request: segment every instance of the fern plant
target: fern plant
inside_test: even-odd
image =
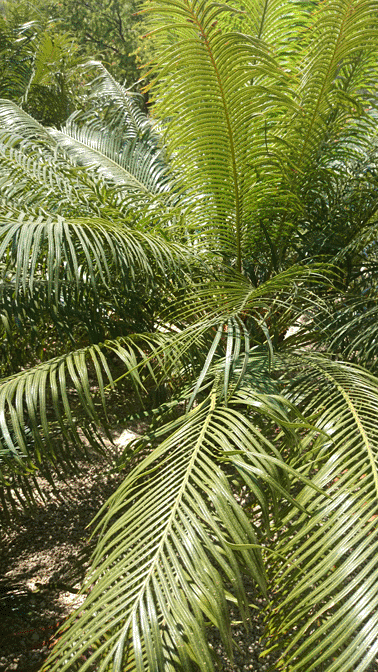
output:
[[[29,7],[24,6],[28,21],[22,13],[22,6],[0,18],[0,69],[1,75],[0,96],[13,100],[44,124],[62,124],[78,105],[85,80],[82,73],[79,77],[77,65],[85,62],[73,37],[67,33],[58,32],[54,22],[45,20]]]
[[[152,118],[147,118],[136,99],[101,69],[90,106],[58,130],[45,128],[8,101],[1,104],[1,240],[4,353],[20,329],[41,334],[47,319],[63,343],[53,357],[3,379],[0,390],[0,425],[3,437],[2,496],[5,506],[32,498],[34,475],[69,467],[76,450],[83,451],[80,430],[101,451],[95,428],[106,424],[108,390],[127,376],[141,395],[150,385],[169,391],[148,432],[126,448],[118,466],[129,469],[125,480],[98,514],[98,540],[84,589],[88,593],[82,608],[65,623],[45,670],[214,671],[214,654],[207,640],[207,627],[217,627],[229,656],[233,657],[229,603],[237,604],[247,627],[250,614],[243,578],[249,575],[258,591],[274,595],[266,616],[269,647],[278,650],[276,670],[340,672],[373,669],[378,653],[377,582],[377,439],[378,381],[368,369],[375,357],[368,340],[341,332],[329,335],[338,309],[346,300],[372,311],[373,282],[367,304],[360,290],[365,277],[360,254],[374,265],[376,190],[371,174],[358,168],[374,145],[378,3],[372,0],[327,0],[316,6],[293,0],[249,0],[242,4],[160,0],[145,7],[158,55],[152,69]],[[247,486],[252,504],[247,512],[235,497],[235,482]],[[111,362],[120,361],[116,380]],[[129,319],[137,304],[138,319]]]

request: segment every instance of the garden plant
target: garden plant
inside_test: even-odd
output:
[[[147,117],[142,97],[121,85],[100,64],[91,64],[97,75],[85,106],[60,126],[45,127],[7,99],[0,102],[0,137],[2,380],[0,388],[1,486],[4,525],[10,510],[34,505],[38,476],[71,469],[89,441],[94,450],[103,450],[100,430],[111,433],[107,417],[112,390],[127,383],[151,422],[144,436],[127,445],[116,467],[125,470],[125,480],[98,514],[96,545],[84,589],[86,601],[69,619],[44,669],[51,671],[78,669],[147,672],[214,671],[217,664],[206,633],[209,627],[218,629],[228,655],[233,656],[229,604],[237,605],[247,628],[251,612],[244,577],[269,599],[266,615],[267,648],[277,650],[276,670],[341,672],[373,670],[378,653],[377,419],[378,415],[377,238],[378,179],[377,162],[378,3],[374,0],[248,0],[223,4],[206,0],[161,0],[144,5],[156,60],[148,66],[150,109]]]

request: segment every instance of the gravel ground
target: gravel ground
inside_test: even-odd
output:
[[[93,464],[82,463],[80,476],[73,476],[59,482],[59,494],[55,495],[46,481],[39,479],[44,491],[48,494],[48,501],[38,507],[38,513],[33,517],[23,515],[12,530],[2,535],[0,557],[0,670],[6,672],[37,672],[54,644],[54,633],[57,627],[84,599],[72,591],[78,589],[88,563],[90,547],[88,540],[89,531],[86,527],[103,502],[107,499],[125,476],[121,474],[108,474],[107,463],[104,458],[97,458]],[[253,594],[251,585],[249,593],[250,600],[259,608],[252,610],[252,620],[248,633],[237,621],[233,626],[235,653],[233,663],[229,660],[215,631],[209,631],[209,640],[218,657],[219,670],[226,672],[246,672],[252,670],[256,672],[268,670],[272,659],[258,659],[262,649],[264,600]],[[59,587],[52,588],[50,583],[59,583]],[[236,613],[231,615],[235,620],[240,617]]]

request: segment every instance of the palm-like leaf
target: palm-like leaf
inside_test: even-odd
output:
[[[342,92],[353,100],[357,81],[360,85],[359,68],[362,58],[376,49],[376,35],[377,25],[371,21],[373,6],[365,2],[352,2],[342,0],[338,3],[330,4],[326,12],[320,12],[313,28],[312,39],[302,65],[303,73],[298,93],[304,115],[298,114],[299,130],[303,138],[296,151],[299,169],[304,169],[305,161],[319,148],[319,139],[324,140],[331,130],[327,119],[333,100],[337,103],[333,123],[339,122],[345,129],[345,107],[338,102]],[[348,67],[357,59],[355,70],[348,71]],[[340,85],[340,80],[336,81],[336,77],[340,72],[344,86]],[[365,65],[365,77],[369,67]],[[332,127],[332,134],[336,133]]]
[[[120,186],[124,186],[136,192],[144,192],[154,194],[167,189],[168,178],[166,165],[157,151],[153,155],[149,146],[135,138],[125,144],[124,138],[115,130],[109,138],[103,127],[92,129],[82,129],[76,125],[73,119],[69,120],[62,131],[55,131],[51,133],[62,148],[80,165],[96,167],[100,175]]]
[[[115,274],[122,277],[127,287],[132,286],[136,275],[141,274],[145,279],[155,277],[158,272],[162,278],[173,271],[179,275],[184,260],[189,258],[187,249],[149,232],[132,230],[136,214],[126,216],[129,226],[125,226],[125,212],[128,198],[141,192],[139,216],[146,207],[151,211],[151,199],[143,200],[148,190],[142,183],[136,190],[139,172],[149,175],[150,185],[160,179],[161,171],[155,165],[156,148],[150,149],[148,144],[130,142],[134,153],[132,158],[133,176],[118,163],[112,162],[122,175],[122,188],[114,186],[114,174],[111,187],[97,176],[98,166],[93,167],[92,150],[88,144],[84,147],[93,170],[89,175],[72,162],[54,136],[59,132],[48,131],[12,103],[4,101],[1,110],[3,129],[1,186],[4,200],[12,205],[2,223],[1,232],[2,242],[1,255],[8,254],[9,271],[14,270],[15,292],[22,288],[32,293],[34,283],[46,280],[49,293],[58,301],[63,283],[88,283],[95,291],[98,282],[108,285]],[[31,215],[25,217],[25,211],[17,217],[17,206],[30,209]],[[109,178],[106,155],[101,154],[103,169]],[[85,135],[88,143],[91,136],[90,128]],[[150,211],[150,222],[154,217]],[[107,144],[112,147],[111,138]],[[25,191],[30,195],[25,199]],[[132,187],[130,195],[130,178]]]
[[[297,306],[292,296],[293,280],[308,279],[308,269],[292,269],[279,279],[269,281],[265,287],[253,288],[248,281],[226,284],[216,292],[206,289],[201,291],[194,285],[191,311],[180,309],[174,317],[177,323],[187,324],[186,328],[176,329],[170,333],[166,323],[162,321],[163,333],[134,335],[125,340],[121,338],[68,353],[4,380],[0,388],[2,416],[0,422],[2,434],[9,447],[4,459],[5,481],[13,473],[20,477],[19,485],[26,491],[28,475],[38,471],[49,473],[51,464],[65,468],[70,461],[68,448],[70,441],[80,448],[80,437],[76,430],[79,424],[95,448],[99,439],[87,423],[102,424],[106,418],[106,389],[114,384],[107,360],[107,354],[112,353],[122,361],[123,374],[131,375],[134,385],[143,389],[143,380],[147,374],[156,384],[179,372],[182,380],[191,380],[193,375],[200,375],[187,398],[189,408],[215,376],[220,386],[218,394],[226,406],[246,374],[249,355],[249,333],[240,317],[241,311],[248,311],[259,343],[268,339],[270,358],[273,350],[267,325],[272,297],[280,288],[281,296],[275,299],[277,306],[286,313],[286,321],[307,304],[311,305],[311,294],[307,302],[302,295]],[[25,302],[27,306],[40,299],[36,289],[41,289],[42,300],[48,308],[54,293],[47,282],[41,285],[40,280],[36,288],[32,285]],[[22,287],[22,280],[14,312],[17,317],[29,288]],[[59,320],[60,306],[65,293],[63,288],[58,285],[55,319]],[[58,427],[66,448],[61,450],[51,431],[55,434]],[[93,381],[99,393],[97,406],[92,391]],[[77,398],[75,414],[70,410],[73,396]],[[6,327],[10,331],[9,318],[13,311],[8,308]],[[12,293],[17,292],[17,278],[11,285]],[[220,293],[224,302],[220,310],[218,299]],[[13,481],[10,487],[17,488],[17,482]],[[286,327],[284,317],[280,329]],[[6,306],[6,291],[2,299]],[[33,443],[26,441],[30,434]],[[30,418],[25,424],[25,415]],[[75,294],[69,293],[68,300]]]
[[[137,193],[155,194],[166,191],[170,187],[168,167],[163,154],[162,139],[151,121],[141,108],[143,100],[139,94],[133,94],[118,83],[101,64],[94,62],[89,64],[101,72],[92,83],[92,91],[87,110],[83,113],[72,115],[63,128],[51,133],[61,147],[81,165],[95,167],[104,177]]]
[[[297,210],[304,195],[308,192],[312,203],[319,199],[318,188],[327,181],[327,174],[321,176],[321,171],[337,162],[345,162],[362,148],[366,149],[366,140],[369,134],[368,128],[374,128],[374,116],[363,113],[371,111],[362,100],[362,87],[369,87],[376,57],[377,25],[371,20],[373,8],[367,2],[355,3],[348,2],[330,3],[326,10],[319,13],[311,32],[311,38],[302,63],[298,65],[301,73],[296,93],[300,110],[294,114],[290,122],[285,118],[285,142],[291,149],[289,180],[297,191],[298,201],[288,200],[288,205]],[[293,231],[290,215],[285,212],[280,222],[275,243],[285,253]],[[303,222],[305,230],[309,227]]]
[[[15,221],[7,217],[2,223],[1,236],[1,254],[11,256],[15,270],[15,287],[16,293],[21,286],[32,291],[34,282],[42,278],[47,279],[51,298],[55,292],[55,299],[59,301],[59,287],[62,279],[78,283],[85,277],[96,289],[96,282],[110,283],[112,272],[132,281],[137,270],[142,272],[146,279],[153,276],[153,266],[164,274],[170,266],[175,267],[175,259],[188,257],[188,253],[179,245],[165,241],[161,237],[127,228],[116,223],[97,218],[97,220],[77,219],[66,220],[62,217],[36,218],[21,217]]]
[[[107,124],[96,119],[88,119],[87,115],[73,115],[62,130],[46,129],[11,102],[2,100],[0,114],[3,129],[0,146],[3,159],[2,186],[9,200],[34,185],[34,202],[40,202],[45,196],[55,211],[64,207],[71,213],[76,203],[81,209],[92,210],[90,203],[94,201],[98,210],[98,192],[103,190],[101,200],[112,212],[113,216],[126,206],[128,193],[139,196],[141,211],[143,197],[150,207],[154,202],[153,195],[167,191],[169,184],[168,168],[162,157],[162,151],[157,145],[156,137],[150,142],[153,133],[143,113],[137,114],[139,135],[135,133],[136,120],[127,115],[114,127],[110,120]],[[90,167],[92,178],[77,169],[78,165]],[[108,186],[104,184],[92,183],[96,175],[103,176]],[[53,192],[54,187],[63,197],[63,204],[57,197],[54,205]],[[137,104],[130,100],[129,106],[139,109]],[[76,167],[69,171],[70,164]]]
[[[101,347],[95,345],[61,356],[4,380],[1,389],[1,434],[5,446],[1,458],[1,495],[6,514],[9,503],[13,506],[13,495],[20,490],[27,501],[33,501],[33,493],[29,484],[39,472],[51,480],[51,468],[73,469],[73,451],[87,453],[82,441],[83,434],[95,450],[102,450],[102,441],[94,427],[106,423],[106,388],[115,385],[105,354],[110,353],[118,359],[125,370],[130,373],[136,386],[144,387],[137,369],[140,346],[117,341]],[[95,381],[98,391],[97,403],[90,391],[90,378]],[[79,404],[75,403],[76,410],[72,410],[72,401],[77,397]],[[150,345],[153,352],[153,339]],[[149,346],[146,339],[145,347]]]
[[[171,31],[177,36],[177,46],[163,52],[157,88],[157,110],[164,108],[164,115],[170,119],[167,131],[172,163],[178,173],[184,173],[191,219],[196,228],[206,225],[208,239],[228,258],[235,258],[240,271],[243,235],[248,219],[255,208],[255,189],[261,170],[269,171],[270,160],[266,148],[264,126],[269,114],[276,114],[294,103],[278,85],[284,78],[284,73],[271,56],[265,44],[257,38],[235,33],[224,34],[217,21],[218,15],[225,11],[225,7],[213,5],[206,8],[199,3],[177,3],[164,7],[163,11],[169,12],[171,23],[165,44],[169,44]],[[210,218],[214,228],[214,240],[207,225]],[[174,97],[168,94],[167,87],[176,93]],[[207,203],[205,211],[201,202],[205,197]],[[162,6],[157,9],[157,14],[162,11]]]
[[[306,371],[293,385],[293,398],[305,413],[317,413],[316,426],[327,433],[329,438],[309,445],[306,457],[301,459],[301,471],[317,469],[312,481],[324,490],[324,495],[315,494],[307,485],[296,498],[312,516],[293,516],[292,510],[283,522],[289,527],[275,548],[287,562],[277,561],[274,581],[278,602],[273,611],[270,628],[273,641],[277,639],[282,655],[282,667],[289,665],[291,670],[318,670],[320,665],[331,672],[367,669],[378,654],[376,595],[377,549],[376,519],[378,489],[376,419],[378,398],[376,379],[360,369],[306,354],[288,370],[305,362]],[[314,373],[324,381],[320,389]],[[287,635],[295,623],[296,635]]]
[[[97,299],[110,318],[118,316],[117,303],[142,286],[168,288],[150,323],[154,333],[122,334],[101,344],[95,334],[82,348],[9,377],[0,388],[0,425],[4,439],[3,493],[20,484],[26,498],[32,473],[69,462],[72,443],[81,448],[77,425],[97,444],[95,428],[106,417],[107,389],[113,385],[109,354],[123,362],[119,377],[129,376],[138,390],[169,383],[177,398],[157,412],[148,435],[124,452],[121,465],[134,467],[102,512],[101,534],[87,583],[88,595],[78,622],[73,614],[47,666],[57,671],[76,667],[83,652],[90,656],[82,668],[144,670],[213,670],[213,662],[204,631],[209,623],[218,627],[230,654],[231,642],[227,601],[237,601],[245,619],[248,611],[241,576],[246,571],[263,591],[266,583],[261,547],[269,543],[268,531],[273,525],[277,539],[269,551],[273,585],[281,599],[268,616],[268,628],[281,651],[281,667],[306,671],[324,663],[330,671],[366,670],[377,653],[375,530],[377,380],[362,369],[315,352],[317,341],[330,340],[329,328],[347,284],[356,293],[365,285],[360,259],[372,242],[377,200],[374,179],[359,173],[372,128],[377,46],[376,0],[327,0],[314,12],[306,3],[250,2],[238,10],[210,2],[161,1],[149,6],[158,46],[154,115],[162,120],[153,126],[132,96],[102,69],[96,84],[97,96],[60,131],[45,129],[10,103],[1,104],[1,193],[6,211],[1,227],[3,328],[13,337],[12,320],[40,301],[45,315],[62,314],[61,305],[84,292],[83,316]],[[235,501],[230,484],[234,478],[247,484],[254,505],[248,517]],[[307,264],[319,251],[336,263],[331,271]],[[184,404],[175,420],[165,423],[164,415],[178,400]],[[298,42],[285,34],[293,19],[299,31]],[[331,346],[338,351],[345,335],[342,324]],[[287,338],[288,328],[299,323],[302,331]],[[158,128],[163,129],[168,151],[163,153]],[[197,255],[205,254],[209,265],[198,268]],[[51,437],[55,427],[63,437],[60,444]],[[117,302],[107,303],[115,284]],[[352,245],[342,254],[336,254],[344,243]],[[363,346],[350,336],[350,348]],[[237,31],[244,16],[246,31]],[[326,216],[332,233],[324,232]]]
[[[265,481],[273,491],[285,492],[285,466],[274,446],[262,438],[257,427],[234,408],[217,408],[215,388],[208,399],[184,417],[157,431],[150,439],[155,439],[168,433],[168,437],[135,468],[109,502],[109,509],[104,513],[102,538],[94,557],[89,582],[95,585],[84,605],[80,620],[73,625],[70,633],[62,636],[51,662],[55,661],[51,669],[66,669],[85,652],[92,651],[87,663],[102,659],[97,668],[134,669],[139,671],[157,666],[161,669],[192,669],[193,663],[201,670],[213,670],[213,663],[207,644],[204,618],[219,629],[228,651],[232,650],[226,599],[236,599],[244,617],[248,613],[241,572],[247,572],[264,592],[265,576],[257,540],[251,523],[236,503],[220,465],[231,454],[244,452],[244,461],[239,459],[239,467],[254,475],[262,506],[266,506],[267,494],[258,484],[257,479]],[[269,401],[261,394],[256,407],[259,413]],[[282,405],[281,420],[289,426],[289,421]],[[98,620],[94,629],[90,624],[95,613]],[[234,405],[240,405],[241,398],[234,398]],[[275,420],[281,417],[276,405]]]

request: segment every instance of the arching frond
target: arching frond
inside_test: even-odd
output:
[[[121,274],[117,281],[115,277],[110,289],[103,285],[97,285],[95,293],[91,284],[82,279],[79,283],[62,280],[59,286],[59,301],[53,302],[48,280],[37,280],[34,284],[31,292],[20,287],[16,293],[14,278],[7,269],[4,274],[5,278],[0,283],[1,346],[0,351],[0,366],[5,374],[11,373],[28,363],[28,358],[34,358],[32,353],[46,361],[61,346],[64,352],[79,347],[86,343],[101,343],[107,340],[137,332],[153,332],[155,325],[156,313],[168,299],[166,282],[160,286],[147,284],[144,277],[137,276],[133,284],[127,286]],[[56,345],[50,355],[50,343]],[[49,323],[49,330],[44,329]]]
[[[160,236],[133,230],[118,223],[99,219],[65,219],[61,217],[37,218],[19,216],[18,220],[3,218],[1,229],[0,255],[8,260],[9,267],[15,272],[15,292],[21,287],[32,292],[34,283],[45,278],[48,282],[51,300],[59,301],[60,283],[65,280],[79,284],[83,281],[90,283],[95,291],[98,283],[110,284],[114,274],[121,274],[126,281],[132,285],[137,272],[141,273],[147,281],[153,278],[155,273],[159,271],[164,278],[166,273],[175,269],[179,272],[185,259],[189,258],[185,248],[167,241]]]
[[[68,623],[70,627],[61,637],[45,669],[66,671],[85,652],[88,664],[96,664],[97,669],[130,669],[138,672],[157,665],[163,670],[199,669],[214,670],[205,630],[206,623],[217,626],[228,651],[232,655],[227,599],[236,599],[244,617],[248,614],[241,574],[247,572],[264,592],[265,582],[259,546],[252,524],[235,502],[225,475],[220,467],[230,454],[245,452],[245,460],[239,457],[239,468],[248,468],[263,507],[270,496],[261,486],[264,481],[270,490],[285,491],[285,466],[274,446],[261,436],[259,429],[236,409],[217,407],[215,389],[208,399],[183,418],[176,420],[149,436],[150,441],[162,437],[162,443],[132,471],[101,513],[102,538],[94,555],[88,581],[92,588],[83,606],[78,620],[73,616]],[[260,409],[269,401],[260,396]],[[235,406],[240,405],[240,399],[234,399]]]
[[[21,208],[24,195],[26,206],[42,207],[41,203],[47,203],[50,210],[70,214],[76,210],[81,215],[86,211],[96,211],[108,209],[111,216],[116,217],[118,213],[134,207],[137,199],[139,212],[154,205],[165,206],[159,198],[155,204],[157,195],[169,191],[171,184],[167,165],[163,157],[162,148],[158,146],[156,138],[151,142],[150,126],[145,117],[140,123],[140,136],[129,132],[131,122],[128,115],[115,128],[97,119],[88,119],[87,115],[73,115],[61,131],[53,129],[47,130],[9,101],[1,101],[0,106],[1,191],[4,197],[16,208],[18,198]]]
[[[155,193],[167,190],[168,182],[168,167],[163,157],[162,141],[152,122],[141,108],[141,95],[132,93],[119,84],[100,63],[89,63],[101,72],[91,84],[91,92],[88,108],[83,112],[73,114],[60,132],[50,131],[59,144],[80,164],[96,168],[107,178],[138,191]]]
[[[281,668],[307,671],[318,670],[320,664],[330,672],[347,672],[351,669],[368,670],[378,654],[376,593],[377,557],[377,502],[378,492],[376,420],[378,408],[377,379],[357,367],[306,353],[296,360],[284,360],[285,368],[294,379],[290,398],[303,413],[314,415],[317,427],[327,434],[308,444],[307,450],[292,462],[303,473],[312,474],[311,481],[324,490],[324,495],[316,494],[308,485],[303,488],[297,498],[311,516],[297,515],[293,509],[284,518],[285,531],[274,548],[275,558],[274,592],[277,599],[270,617],[269,630],[271,640],[281,653]]]
[[[75,117],[67,121],[63,131],[51,131],[51,135],[57,142],[77,164],[96,169],[101,176],[120,186],[127,187],[135,192],[148,193],[153,194],[166,191],[168,187],[168,170],[160,152],[156,151],[152,152],[150,146],[137,137],[127,141],[117,128],[114,132],[106,132],[106,127],[100,126],[100,128],[82,127],[75,124]]]
[[[296,153],[297,169],[304,170],[307,162],[319,148],[320,143],[326,141],[330,130],[328,116],[333,106],[337,117],[341,115],[345,124],[344,108],[340,99],[343,88],[338,79],[341,75],[344,86],[344,95],[353,98],[354,88],[354,77],[361,65],[369,78],[370,58],[377,48],[377,25],[375,17],[375,4],[364,0],[353,2],[349,0],[340,0],[340,2],[329,2],[324,10],[317,14],[315,24],[312,29],[312,41],[305,53],[300,84],[298,94],[302,110],[296,116],[293,126],[298,138]],[[368,64],[362,62],[369,53]],[[356,60],[354,71],[352,66]],[[348,76],[348,68],[352,68]],[[349,119],[354,116],[349,113]]]
[[[217,26],[217,15],[226,10],[224,6],[213,5],[206,8],[201,4],[161,3],[156,8],[156,15],[165,19],[168,13],[170,24],[163,39],[163,47],[171,43],[171,34],[176,36],[176,44],[162,52],[157,71],[156,112],[169,119],[166,136],[172,164],[176,170],[184,176],[191,221],[198,231],[204,226],[210,243],[228,258],[235,258],[240,271],[243,232],[251,212],[256,206],[255,187],[262,172],[271,170],[265,139],[264,127],[269,114],[278,114],[294,101],[278,84],[285,79],[284,71],[279,68],[263,42],[254,37],[235,33],[225,33]]]
[[[60,356],[3,380],[0,388],[0,425],[2,448],[0,471],[2,501],[6,508],[15,496],[22,502],[21,492],[29,501],[33,494],[30,485],[34,475],[40,472],[51,480],[51,471],[72,469],[77,452],[87,453],[82,440],[83,435],[96,450],[101,450],[102,441],[97,429],[106,422],[107,413],[105,392],[107,387],[113,387],[114,381],[107,359],[111,355],[119,361],[119,371],[127,372],[136,387],[144,388],[137,366],[138,358],[146,358],[138,345],[118,340],[100,345],[94,345]],[[143,345],[153,351],[153,337],[149,345],[146,338]],[[153,376],[153,372],[147,361],[147,368]]]
[[[207,306],[205,316],[192,320],[198,310],[198,301],[194,302],[194,310],[186,314],[187,327],[170,330],[168,324],[162,322],[154,335],[141,335],[88,347],[62,356],[31,369],[24,371],[4,382],[0,392],[0,411],[3,415],[1,427],[5,443],[9,446],[11,461],[6,465],[10,469],[14,466],[13,451],[18,450],[25,454],[26,462],[18,458],[22,474],[27,479],[26,468],[33,468],[33,451],[29,455],[24,435],[28,415],[32,413],[31,429],[33,441],[41,456],[38,460],[41,469],[45,460],[56,461],[56,457],[50,439],[51,422],[59,427],[68,443],[72,432],[74,442],[78,440],[75,423],[66,389],[71,386],[78,396],[76,412],[88,422],[101,423],[94,403],[93,384],[89,384],[92,366],[95,373],[94,389],[99,391],[102,406],[101,417],[106,417],[105,378],[112,382],[106,354],[114,351],[126,367],[121,376],[130,374],[136,385],[144,387],[139,369],[144,368],[157,386],[179,371],[182,386],[186,380],[192,387],[187,396],[188,409],[203,396],[204,391],[213,380],[217,380],[217,395],[226,407],[246,375],[250,349],[250,334],[236,310],[249,312],[257,334],[256,343],[267,341],[268,359],[272,360],[272,345],[267,324],[272,287],[272,280],[265,289],[265,296],[261,288],[253,289],[247,281],[244,286],[230,284],[223,287],[223,307],[215,311],[216,295],[204,293],[204,298],[212,299],[213,307]],[[20,283],[19,300],[14,308],[17,317],[29,288],[21,276],[11,283]],[[65,284],[51,285],[59,298],[55,318],[59,321],[64,290],[69,278],[65,276]],[[293,276],[282,278],[275,284],[282,289],[292,287]],[[284,296],[277,305],[290,313],[292,307]],[[3,291],[4,317],[12,314]],[[38,301],[38,291],[46,289],[46,283],[40,287],[38,281],[32,299]],[[69,267],[66,276],[70,275],[73,284],[75,275]],[[194,285],[193,294],[197,299],[199,295]],[[45,304],[50,305],[49,292]],[[55,409],[52,417],[48,409]],[[80,293],[80,282],[76,288]],[[224,300],[229,293],[228,301]]]
[[[5,211],[18,210],[41,214],[48,212],[67,216],[76,214],[77,216],[106,214],[106,210],[114,213],[115,207],[119,200],[119,193],[110,193],[103,181],[82,171],[67,161],[67,157],[60,152],[43,150],[32,142],[23,142],[21,146],[11,146],[20,140],[13,135],[6,142],[0,143],[0,178],[1,200]],[[104,194],[101,200],[96,197],[100,190]]]
[[[2,132],[6,138],[7,133],[14,136],[17,132],[18,137],[13,144],[25,137],[43,142],[47,145],[53,146],[54,144],[46,128],[14,103],[6,99],[0,99],[0,121]]]
[[[118,128],[125,134],[128,139],[147,137],[150,144],[160,145],[160,139],[155,130],[154,125],[143,109],[144,105],[144,100],[141,94],[134,92],[117,82],[101,62],[91,61],[86,64],[86,68],[94,68],[96,75],[95,79],[91,82],[91,94],[86,104],[86,115],[93,120],[97,117],[97,121],[101,119],[112,130]]]

